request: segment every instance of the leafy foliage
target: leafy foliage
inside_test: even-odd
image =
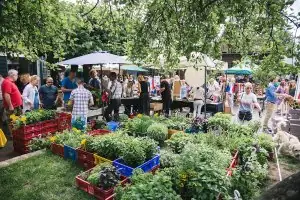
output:
[[[167,138],[168,133],[168,129],[164,124],[154,123],[148,127],[147,132],[147,137],[148,137],[155,140],[155,141],[159,142],[160,145],[162,145]]]
[[[167,146],[175,153],[181,153],[184,148],[188,143],[192,143],[194,141],[194,137],[193,136],[182,132],[178,132],[178,133],[172,135],[170,139],[166,141]]]
[[[181,200],[180,196],[176,194],[174,190],[172,189],[172,185],[171,178],[163,173],[159,173],[155,176],[150,173],[147,173],[135,172],[132,178],[132,185],[126,186],[124,189],[119,187],[117,190],[117,198],[115,199],[121,200],[144,199],[155,199],[176,200]]]
[[[176,163],[177,159],[178,161],[179,156],[180,155],[176,154],[169,150],[161,150],[160,153],[160,168],[164,169],[165,168],[175,167]]]

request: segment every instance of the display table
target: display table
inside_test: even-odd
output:
[[[185,100],[186,99],[181,100],[177,99],[172,102],[172,107],[171,105],[172,110],[178,109],[182,109],[184,107],[188,107],[190,108],[190,112],[191,114],[194,110],[193,101]],[[221,102],[217,103],[207,103],[206,106],[206,110],[207,112],[211,112],[213,115],[218,112],[223,112],[223,103]],[[200,112],[204,112],[205,107],[203,104],[202,111]]]

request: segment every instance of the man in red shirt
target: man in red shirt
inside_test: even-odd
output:
[[[3,80],[1,87],[3,99],[3,106],[6,112],[8,120],[8,123],[11,124],[11,122],[10,115],[14,114],[17,115],[21,115],[22,113],[21,107],[22,103],[22,98],[20,93],[15,83],[18,77],[18,71],[14,70],[10,70],[9,69],[7,78],[4,79],[6,80]]]

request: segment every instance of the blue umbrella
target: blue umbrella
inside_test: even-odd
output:
[[[226,70],[225,69],[225,74],[229,74],[242,75],[250,75],[254,72],[251,71],[253,70],[247,67],[242,68],[238,67],[232,67],[234,68],[230,68]]]

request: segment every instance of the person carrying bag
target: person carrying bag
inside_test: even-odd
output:
[[[252,92],[252,84],[248,82],[248,83],[245,84],[245,90],[247,91],[242,93],[239,101],[240,101],[239,111],[238,114],[238,118],[242,121],[251,121],[252,119],[253,108],[255,107],[259,109],[259,113],[261,110],[260,105],[258,104],[256,95],[253,93]]]

